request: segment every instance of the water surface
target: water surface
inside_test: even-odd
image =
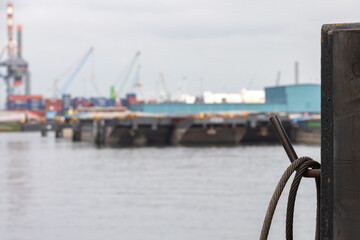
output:
[[[266,209],[276,184],[289,162],[281,146],[277,145],[222,147],[156,147],[134,148],[97,148],[88,143],[73,143],[65,139],[56,140],[51,134],[46,138],[41,138],[39,133],[0,133],[0,239],[13,240],[23,240],[44,239],[48,240],[81,239],[91,240],[100,239],[147,240],[199,240],[258,239]],[[295,239],[313,239],[315,224],[315,185],[313,179],[304,179],[300,187],[295,212]],[[285,217],[287,194],[281,198],[270,233],[270,239],[285,239]],[[295,145],[298,156],[307,155],[319,160],[321,147]]]

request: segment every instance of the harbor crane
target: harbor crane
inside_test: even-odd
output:
[[[124,88],[124,87],[128,81],[135,65],[137,61],[140,56],[140,51],[138,51],[132,59],[130,63],[126,69],[125,76],[121,84],[117,93],[118,96],[121,96],[122,92]]]
[[[163,93],[161,94],[160,92],[160,96],[160,97],[164,99],[161,100],[170,101],[170,100],[171,97],[166,84],[165,82],[164,75],[161,71],[159,74],[159,81],[162,87],[163,91]],[[162,97],[161,95],[162,95],[163,95]]]
[[[130,92],[134,93],[136,88],[139,89],[143,86],[142,85],[140,81],[140,77],[141,65],[138,65],[135,73],[133,81],[131,85],[131,90]]]
[[[0,77],[4,79],[6,86],[7,97],[12,94],[23,85],[23,82],[25,82],[25,93],[26,95],[30,94],[30,73],[28,69],[28,62],[22,58],[22,26],[20,25],[17,26],[17,41],[16,45],[13,36],[13,14],[14,12],[12,3],[7,3],[7,26],[8,38],[6,46],[7,47],[8,57],[6,60],[0,62],[0,67],[5,67],[6,71],[5,75],[0,75]],[[3,49],[1,56],[2,57],[5,52]],[[15,49],[17,54],[15,56]]]
[[[62,96],[66,92],[68,88],[75,78],[81,69],[85,64],[90,56],[93,52],[94,51],[94,47],[92,46],[86,53],[82,58],[80,62],[76,67],[75,69],[70,75],[66,81],[61,89],[60,94],[58,95]]]

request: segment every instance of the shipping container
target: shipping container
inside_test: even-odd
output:
[[[103,97],[98,97],[100,98],[92,98],[90,99],[91,105],[92,106],[103,107],[107,107],[109,106],[109,102],[107,98]]]
[[[65,111],[69,110],[71,107],[71,95],[69,94],[63,94],[62,99],[62,110]]]
[[[16,95],[10,94],[8,98],[9,101],[20,100],[35,99],[43,99],[43,96],[41,95]]]
[[[127,101],[129,105],[133,104],[137,104],[139,102],[135,99],[127,99]]]
[[[48,111],[62,111],[62,100],[60,99],[45,99],[45,110]]]
[[[115,99],[108,99],[108,106],[116,106],[117,104]]]
[[[24,95],[28,98],[26,99],[43,99],[43,96],[41,95]]]
[[[25,101],[27,100],[27,96],[25,95],[9,95],[8,100],[11,101],[25,100]]]
[[[27,104],[26,100],[18,100],[16,101],[8,101],[8,109],[11,110],[27,110]]]
[[[87,99],[83,97],[75,97],[72,101],[72,107],[75,109],[80,108],[87,107],[91,106],[91,102]]]
[[[130,99],[136,100],[136,97],[134,96],[129,96],[127,97],[128,101]]]
[[[44,108],[43,99],[42,95],[9,95],[7,103],[7,106],[9,110],[43,110]]]
[[[46,114],[45,115],[47,119],[54,119],[56,115],[56,112],[54,111],[46,111]]]
[[[36,110],[44,110],[44,104],[42,99],[37,99],[38,98],[34,99],[28,99],[27,102],[27,109],[32,111],[34,110],[38,111]]]
[[[84,97],[74,97],[72,100],[72,102],[82,101],[86,101],[89,100]]]
[[[121,99],[121,105],[124,106],[128,106],[128,103],[127,99]]]
[[[40,117],[45,116],[45,112],[46,114],[45,110],[37,110],[35,111],[36,110],[30,112],[33,113],[35,115],[39,116]]]
[[[27,100],[25,98],[21,97],[11,97],[12,100],[8,100],[7,104],[8,104],[7,106],[9,110],[27,110]]]

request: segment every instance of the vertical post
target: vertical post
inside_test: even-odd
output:
[[[294,65],[295,82],[296,85],[299,84],[299,63],[296,61]]]
[[[321,157],[322,168],[321,173],[321,198],[320,209],[321,213],[320,224],[321,239],[325,240],[336,239],[340,240],[351,239],[360,239],[360,141],[360,46],[360,24],[333,24],[323,26],[321,40],[322,46],[321,55],[321,85],[322,130]]]
[[[281,75],[281,71],[278,71],[277,74],[276,82],[276,86],[279,86],[280,82]]]

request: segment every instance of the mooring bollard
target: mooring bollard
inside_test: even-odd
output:
[[[95,131],[95,138],[94,140],[96,145],[101,145],[105,144],[106,138],[106,123],[104,119],[97,119],[99,120],[94,120],[94,126],[96,130]]]
[[[322,26],[321,42],[322,46],[321,55],[321,126],[322,130],[321,145],[321,221],[320,225],[321,239],[327,240],[334,239],[360,239],[360,116],[360,24],[332,24]]]
[[[81,141],[81,124],[80,120],[76,119],[72,120],[73,124],[72,122],[73,128],[73,140],[74,142]]]

